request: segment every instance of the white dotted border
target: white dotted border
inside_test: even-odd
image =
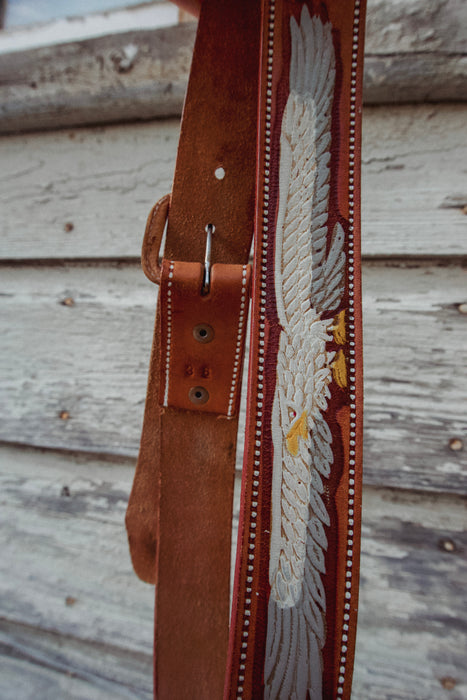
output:
[[[247,287],[247,266],[244,264],[242,275],[242,289],[240,305],[239,319],[236,348],[234,362],[231,387],[229,398],[227,415],[231,417],[233,409],[235,392],[238,381],[238,376],[240,368],[240,358],[242,350],[243,329],[245,324],[247,299],[246,301]]]
[[[337,691],[337,696],[343,696],[346,677],[348,644],[348,637],[352,592],[352,575],[354,544],[354,522],[356,447],[356,370],[355,347],[354,280],[354,192],[356,125],[356,102],[358,58],[360,30],[360,0],[355,0],[353,26],[351,76],[350,101],[349,156],[349,184],[348,188],[349,210],[348,261],[349,299],[348,319],[350,355],[349,364],[350,418],[349,480],[348,499],[347,542],[347,553],[345,577],[345,598],[340,653],[341,651]]]
[[[167,306],[166,310],[167,326],[167,341],[165,363],[165,385],[163,406],[168,406],[169,381],[170,375],[170,362],[171,348],[172,326],[172,281],[174,274],[174,261],[171,261],[168,275],[169,279],[167,285]]]
[[[264,176],[263,195],[261,270],[260,278],[259,329],[256,413],[254,455],[253,486],[249,530],[248,556],[246,584],[245,590],[246,594],[242,623],[242,637],[238,680],[237,687],[237,700],[243,700],[243,686],[245,666],[247,655],[249,628],[250,623],[252,586],[255,554],[256,523],[259,487],[263,405],[263,396],[265,337],[266,287],[267,269],[268,229],[269,201],[269,186],[271,147],[272,82],[273,53],[274,41],[275,13],[275,0],[271,0],[269,8],[268,27],[268,50],[266,96]]]

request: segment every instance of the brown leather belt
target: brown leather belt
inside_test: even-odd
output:
[[[159,700],[193,698],[329,698],[350,696],[357,610],[361,480],[362,382],[359,243],[360,100],[363,53],[364,3],[314,0],[203,0],[183,118],[173,189],[150,213],[143,249],[143,267],[150,278],[161,283],[140,453],[127,515],[127,526],[134,569],[142,579],[156,584],[155,695]],[[229,583],[232,504],[241,371],[250,295],[251,299],[251,338],[245,454],[233,605],[229,639]],[[162,265],[157,258],[166,220],[167,226]],[[252,271],[247,261],[254,233],[254,259]]]

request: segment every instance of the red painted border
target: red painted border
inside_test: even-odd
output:
[[[275,307],[274,276],[274,237],[278,191],[279,143],[282,115],[288,95],[288,76],[290,56],[289,16],[299,16],[303,3],[277,0],[263,3],[262,65],[260,87],[258,186],[252,332],[250,363],[248,417],[235,586],[225,698],[261,698],[263,694],[263,674],[269,588],[269,546],[272,467],[271,412],[276,382],[275,371],[280,328]],[[348,371],[355,367],[355,391],[333,388],[326,416],[332,428],[335,459],[329,484],[329,501],[332,523],[327,532],[329,541],[326,563],[327,640],[324,652],[324,675],[323,698],[350,697],[357,614],[361,492],[362,418],[363,394],[362,363],[360,256],[360,145],[364,12],[364,2],[349,2],[308,0],[310,14],[318,14],[332,23],[337,67],[336,85],[333,109],[330,210],[330,228],[338,218],[347,233],[347,260],[354,260],[353,278],[347,277],[346,292],[341,308],[347,308],[353,300],[353,329],[348,324],[345,351]],[[268,186],[269,204],[267,222],[263,208],[269,145],[271,160]],[[274,29],[272,74],[268,62],[272,25]],[[268,113],[268,90],[272,91],[270,109]],[[352,553],[352,569],[348,567],[350,549]],[[269,128],[271,133],[268,145],[265,138]],[[258,381],[264,367],[264,381]],[[353,256],[350,244],[350,233],[353,240]]]

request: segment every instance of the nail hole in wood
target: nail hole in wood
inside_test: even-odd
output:
[[[448,538],[443,538],[439,540],[439,547],[443,550],[450,553],[454,553],[455,552],[457,548],[453,540]]]
[[[449,448],[453,451],[461,451],[463,448],[463,441],[459,438],[452,438],[449,442]]]

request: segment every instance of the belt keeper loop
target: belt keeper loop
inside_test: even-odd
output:
[[[142,247],[141,262],[144,273],[149,280],[159,285],[161,277],[161,248],[169,212],[171,195],[167,194],[162,197],[153,207],[148,217],[145,230]]]
[[[238,410],[244,349],[248,314],[251,265],[211,264],[209,253],[206,260],[209,267],[209,293],[203,293],[206,269],[202,263],[163,260],[160,289],[161,329],[161,375],[159,401],[163,406],[213,413],[233,418]]]

